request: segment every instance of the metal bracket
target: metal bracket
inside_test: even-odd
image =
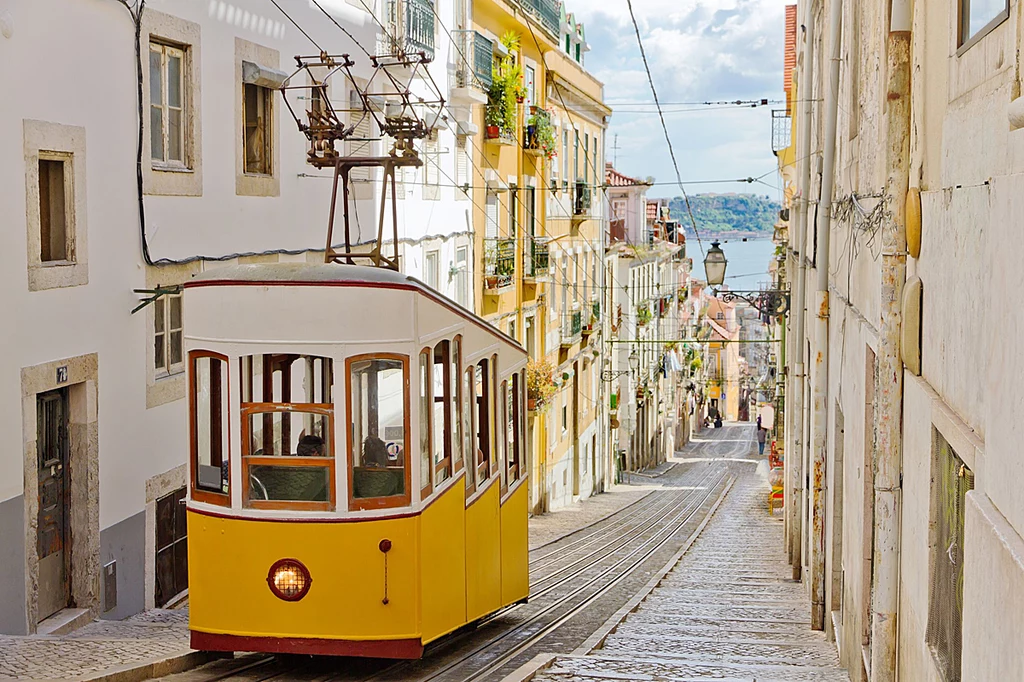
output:
[[[149,295],[145,298],[130,312],[134,314],[148,305],[155,302],[165,295],[181,294],[183,288],[181,284],[168,287],[158,287],[154,289],[134,289],[132,293],[143,295]]]
[[[787,290],[770,289],[754,291],[730,290],[723,291],[715,290],[716,295],[720,296],[721,300],[728,303],[738,299],[747,303],[763,314],[775,317],[783,315],[790,309],[790,294]]]

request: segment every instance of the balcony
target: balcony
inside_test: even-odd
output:
[[[475,88],[486,93],[492,83],[493,42],[475,30],[456,30],[452,32],[455,43],[456,52],[453,56],[453,61],[456,65],[456,88]]]
[[[514,285],[515,269],[515,239],[501,239],[489,238],[484,240],[484,288],[486,293],[497,293],[506,288]]]
[[[786,149],[791,146],[791,133],[792,129],[791,118],[787,109],[783,109],[772,110],[772,150],[776,155],[780,151]]]
[[[543,237],[534,237],[529,242],[531,246],[525,258],[524,269],[524,279],[528,279],[534,282],[541,281],[546,281],[549,277],[549,238]]]
[[[587,220],[593,219],[592,210],[592,197],[591,188],[587,185],[583,179],[577,179],[575,183],[572,187],[572,199],[570,229],[570,233],[574,236],[578,235],[580,225]]]
[[[592,303],[588,311],[590,315],[587,323],[583,327],[582,332],[585,336],[591,334],[598,329],[600,319],[600,301],[596,300],[592,302]]]
[[[485,142],[492,144],[513,146],[517,144],[514,127],[506,127],[492,123],[492,121],[500,121],[504,118],[499,105],[487,105],[485,112]]]
[[[564,347],[570,347],[580,341],[582,337],[582,311],[578,310],[562,315],[561,334],[561,345]]]
[[[376,57],[402,57],[423,54],[427,61],[433,61],[435,54],[435,15],[430,0],[385,0],[385,29],[378,35]],[[400,27],[399,17],[404,18]]]
[[[559,36],[559,26],[560,18],[559,5],[557,0],[520,0],[520,5],[536,18],[540,21],[541,25],[554,36]]]

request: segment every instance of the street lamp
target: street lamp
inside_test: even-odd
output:
[[[776,289],[769,289],[754,291],[729,290],[721,292],[721,299],[725,302],[731,302],[739,299],[744,301],[759,311],[762,315],[781,316],[789,310],[790,304],[790,299],[788,291]],[[718,295],[717,287],[721,286],[724,282],[727,260],[717,240],[713,242],[704,259],[706,277],[709,286],[716,287],[715,293]]]
[[[635,374],[639,370],[640,360],[637,353],[634,349],[628,358],[628,362],[631,372]]]
[[[715,287],[723,285],[727,264],[727,260],[722,250],[718,241],[713,241],[711,246],[706,255],[704,261],[705,271],[708,285]]]

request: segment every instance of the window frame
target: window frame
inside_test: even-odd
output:
[[[424,347],[417,356],[418,363],[417,370],[420,380],[419,391],[417,395],[419,401],[418,458],[420,466],[419,488],[421,501],[432,495],[434,484],[433,459],[433,425],[432,421],[433,411],[432,384],[433,347]]]
[[[231,371],[228,356],[212,351],[198,349],[189,351],[187,359],[189,390],[188,396],[189,426],[189,489],[190,497],[193,501],[226,507],[231,507],[231,496],[233,484],[231,472],[231,441],[230,412],[232,403],[231,394]],[[196,407],[197,389],[195,361],[201,358],[212,358],[224,363],[227,375],[221,390],[227,393],[221,400],[226,407],[221,416],[221,429],[226,435],[226,452],[222,453],[222,459],[226,456],[228,463],[228,492],[217,492],[198,488],[198,416]]]
[[[970,23],[970,0],[957,0],[956,57],[962,56],[968,50],[979,42],[1010,17],[1010,0],[1005,0],[1004,8],[974,34],[967,37]]]
[[[187,360],[184,350],[184,341],[183,328],[184,320],[183,293],[167,294],[157,299],[154,304],[153,331],[152,338],[154,345],[154,357],[153,368],[155,381],[178,375],[185,371]],[[179,342],[181,346],[181,361],[175,364],[170,362],[170,338],[175,331],[179,332]],[[172,299],[178,300],[180,308],[180,326],[176,328],[172,327],[170,321],[170,303]],[[163,354],[163,366],[156,366],[157,359],[155,348],[155,340],[158,335],[164,335]],[[156,327],[157,321],[157,306],[163,311],[164,331],[157,331]]]
[[[274,104],[273,90],[251,83],[242,82],[242,150],[243,172],[246,176],[265,177],[274,177],[274,155],[273,142],[275,109]],[[256,130],[260,128],[260,114],[262,114],[263,145],[263,153],[262,170],[250,170],[248,156],[249,147],[248,101],[247,88],[255,88],[257,95],[257,117]]]
[[[411,414],[410,410],[411,398],[410,356],[406,354],[381,352],[383,353],[367,353],[346,357],[344,362],[345,374],[345,412],[347,428],[344,437],[346,454],[348,511],[361,511],[407,507],[411,505],[413,481],[412,476],[412,458],[410,454]],[[405,462],[404,471],[404,492],[399,496],[356,498],[354,494],[354,469],[355,457],[351,435],[352,415],[352,393],[351,364],[368,360],[391,360],[400,361],[403,367],[404,401],[403,409],[404,419]]]
[[[466,500],[474,494],[477,487],[477,471],[478,465],[476,456],[477,448],[477,441],[475,383],[475,364],[462,368],[462,384],[460,414],[463,424],[463,458],[466,463]]]
[[[37,162],[37,182],[39,198],[39,262],[42,267],[50,267],[75,264],[74,202],[75,198],[74,187],[74,178],[73,153],[39,150]],[[44,249],[48,248],[46,243],[52,235],[54,222],[52,213],[48,210],[45,222],[43,216],[44,182],[47,188],[46,196],[47,200],[54,194],[50,189],[51,185],[48,178],[44,181],[44,164],[57,164],[61,165],[62,222],[64,258],[44,258]]]
[[[249,509],[312,511],[331,511],[335,510],[337,497],[334,404],[300,403],[253,402],[241,404],[240,415],[242,434],[242,508]],[[249,450],[251,439],[251,415],[284,413],[317,414],[326,416],[328,421],[327,430],[330,456],[264,455],[250,455]],[[328,498],[327,502],[295,500],[249,500],[249,466],[307,467],[328,469]]]
[[[151,169],[162,171],[188,171],[191,167],[189,149],[189,95],[190,79],[188,75],[188,50],[190,46],[151,36],[149,40],[149,53],[151,57],[154,52],[159,52],[161,61],[160,70],[161,101],[159,105],[154,104],[151,96],[149,104],[150,114],[149,122],[152,126],[152,110],[158,107],[161,111],[161,124],[162,158],[158,159],[153,156],[154,152],[151,142],[149,158]],[[180,100],[178,108],[180,115],[180,160],[168,160],[170,143],[168,128],[169,112],[171,108],[168,102],[168,50],[176,52],[180,62],[179,80]],[[152,73],[149,72],[149,87],[152,92]]]
[[[453,450],[451,402],[452,352],[450,339],[440,339],[432,349],[432,362],[430,366],[429,379],[430,394],[431,458],[432,473],[435,489],[452,480],[456,474],[453,464]],[[442,435],[441,450],[443,456],[440,461],[434,462],[434,456],[437,445],[434,441],[437,435],[434,428],[436,418],[434,412],[440,403],[443,414],[444,431]],[[437,357],[439,350],[445,354],[442,364],[442,384],[444,391],[441,396],[435,395],[433,390],[436,383],[434,372],[438,366]],[[442,481],[439,475],[446,471],[447,475]]]
[[[473,377],[472,382],[473,390],[474,436],[476,443],[476,447],[474,451],[474,472],[477,489],[483,489],[491,477],[491,459],[493,450],[491,442],[492,409],[490,405],[492,389],[487,385],[493,381],[489,375],[490,369],[480,363],[490,364],[490,358],[482,358],[473,365]],[[476,390],[477,379],[476,370],[480,371],[479,382],[483,392],[478,396]],[[481,428],[485,428],[487,433],[482,433]],[[485,425],[481,426],[481,421],[486,421]],[[487,446],[486,451],[480,446]]]

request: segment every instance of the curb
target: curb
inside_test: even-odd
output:
[[[556,653],[544,653],[538,655],[503,678],[501,682],[528,682],[533,679],[538,673],[550,667],[560,655]]]
[[[607,638],[629,614],[636,611],[640,605],[660,583],[669,572],[675,567],[701,534],[727,496],[736,480],[734,475],[726,485],[700,524],[689,537],[684,544],[650,580],[646,585],[615,613],[596,631],[582,644],[569,655],[574,656],[584,656],[603,645]]]
[[[633,507],[638,504],[655,491],[650,490],[629,504],[614,511],[612,511],[593,521],[568,532],[558,537],[544,543],[528,549],[529,553],[557,543],[576,533],[590,528],[599,524],[615,515]],[[580,504],[586,504],[585,500]]]
[[[154,658],[116,668],[109,669],[101,673],[86,677],[78,678],[79,682],[138,682],[185,671],[199,666],[214,660],[231,656],[215,652],[208,652],[190,650],[174,656]]]

